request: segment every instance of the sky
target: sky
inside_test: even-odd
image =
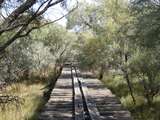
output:
[[[54,20],[61,17],[62,16],[67,13],[60,5],[59,3],[58,5],[57,5],[53,7],[48,10],[45,16],[45,18],[52,20]],[[66,26],[67,20],[68,19],[64,18],[56,22],[59,24],[63,26]],[[70,1],[69,5],[70,3],[70,8],[73,8],[76,4],[75,0],[70,0]],[[87,2],[89,4],[93,2],[93,0],[78,0],[78,2]]]
[[[47,10],[44,16],[45,16],[46,19],[54,20],[61,17],[65,14],[68,13],[63,9],[62,8],[60,4],[56,4],[58,5],[55,5]],[[18,7],[15,5],[19,3],[14,1],[16,0],[12,0],[8,3],[6,4],[10,5],[14,4],[13,5],[10,9],[9,7],[6,9],[1,9],[2,12],[4,17],[6,17],[11,13],[12,13],[15,8]],[[67,26],[66,25],[67,20],[64,18],[60,20],[56,23],[63,25],[63,26]],[[70,1],[69,5],[70,3],[73,9],[74,4],[75,6],[75,1],[77,0],[67,0]],[[39,6],[39,4],[35,4],[33,8],[37,9]],[[81,1],[83,0],[79,0],[77,1]]]
[[[45,18],[52,20],[54,20],[61,17],[62,16],[67,12],[63,10],[60,5],[57,5],[53,7],[48,10],[45,16]],[[66,18],[64,18],[56,22],[59,24],[63,26],[66,26],[66,22],[67,22]]]
[[[67,11],[62,8],[60,4],[56,5],[52,7],[48,10],[47,11],[44,16],[45,18],[53,21],[61,17],[66,14],[67,14]],[[80,2],[87,2],[88,4],[93,3],[91,2],[95,0],[68,0],[69,2],[68,4],[70,9],[74,8],[76,5],[77,1]],[[68,19],[64,18],[56,22],[59,24],[63,26],[66,26],[67,20]],[[4,16],[5,17],[9,16],[8,15],[5,9],[2,9],[2,12]],[[7,9],[9,10],[8,13],[10,13],[15,9]],[[35,5],[35,9],[36,8],[40,5]],[[11,3],[15,1],[13,0],[12,1]]]

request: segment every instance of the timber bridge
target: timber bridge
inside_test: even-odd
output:
[[[116,96],[112,94],[110,90],[105,87],[101,81],[95,78],[90,74],[92,73],[86,73],[80,72],[76,66],[68,65],[64,67],[61,75],[57,81],[55,86],[52,92],[49,100],[45,106],[42,110],[39,116],[38,120],[132,120],[131,116],[129,111],[122,107],[121,103],[120,102]]]

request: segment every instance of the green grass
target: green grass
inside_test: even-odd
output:
[[[2,93],[0,93],[4,95],[7,94],[18,96],[21,98],[22,98],[22,104],[17,105],[17,106],[12,103],[9,104],[4,107],[1,106],[0,115],[0,120],[36,120],[38,115],[38,112],[43,105],[44,105],[45,101],[43,99],[43,89],[42,89],[45,85],[46,84],[39,83],[27,84],[27,82],[23,82],[21,83],[17,83],[7,87],[6,91]],[[6,109],[1,109],[4,108]]]
[[[136,80],[134,80],[133,84],[134,88],[134,94],[136,101],[136,105],[134,105],[128,89],[127,84],[123,78],[122,76],[118,75],[107,74],[102,81],[114,94],[118,96],[121,101],[122,105],[131,111],[132,117],[133,115],[134,120],[160,120],[160,96],[156,96],[154,99],[153,107],[152,108],[148,107],[148,106],[145,99],[142,95],[143,90],[139,83],[134,81]]]

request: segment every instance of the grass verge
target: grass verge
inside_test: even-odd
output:
[[[24,82],[20,83],[16,83],[11,85],[6,88],[5,92],[1,92],[2,96],[3,95],[7,94],[17,96],[21,98],[22,104],[13,104],[12,102],[8,104],[2,105],[1,104],[0,115],[0,120],[36,120],[38,115],[38,113],[41,108],[45,103],[45,102],[43,98],[43,94],[44,90],[42,89],[45,85],[46,84],[39,83],[27,84],[27,82]]]
[[[126,108],[130,110],[134,120],[160,120],[160,96],[157,96],[154,98],[154,102],[152,108],[148,107],[148,106],[145,99],[141,94],[142,94],[142,91],[140,86],[137,81],[133,83],[134,89],[134,94],[136,101],[136,105],[134,105],[131,97],[129,93],[129,92],[126,81],[124,80],[122,76],[118,75],[106,74],[102,81],[114,94],[118,96],[121,101],[122,105]]]

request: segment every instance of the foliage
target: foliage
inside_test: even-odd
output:
[[[94,71],[103,72],[110,74],[114,71],[113,78],[110,79],[110,82],[107,81],[107,86],[111,85],[109,84],[118,85],[111,88],[118,96],[122,97],[124,102],[128,99],[132,99],[135,104],[128,103],[127,106],[131,104],[131,108],[136,110],[140,112],[138,106],[144,106],[141,104],[146,104],[146,107],[139,108],[146,113],[145,109],[152,109],[153,106],[156,111],[157,109],[154,105],[154,99],[160,95],[159,66],[160,57],[159,51],[160,43],[159,45],[160,29],[159,13],[160,4],[159,0],[134,0],[130,2],[126,0],[100,0],[95,4],[91,4],[90,7],[85,4],[81,3],[82,5],[68,17],[68,27],[76,30],[79,34],[78,40],[81,41],[78,48],[79,52],[78,57],[77,57],[80,62],[80,66],[90,69]],[[154,114],[156,118],[157,116],[150,111],[149,115],[151,115],[150,119],[154,119]],[[142,116],[135,119],[146,119],[142,113],[138,113]],[[122,77],[116,81],[112,80],[118,78],[120,75]],[[135,112],[133,109],[132,113],[136,116]],[[87,37],[86,38],[86,33],[89,33]],[[121,88],[121,92],[119,91]]]
[[[7,8],[7,4],[12,5],[6,0],[1,2],[0,1],[1,9],[8,11],[12,7],[13,11],[11,13],[7,18],[5,22],[1,17],[0,34],[1,38],[0,43],[0,78],[2,82],[11,83],[28,78],[29,79],[37,76],[41,78],[48,78],[49,75],[54,68],[59,67],[68,59],[74,60],[75,58],[79,63],[80,67],[83,69],[91,70],[99,75],[99,79],[102,79],[112,91],[120,97],[123,104],[130,109],[136,120],[149,119],[154,119],[156,120],[159,113],[154,114],[158,109],[155,105],[159,106],[159,100],[158,100],[160,93],[160,54],[159,50],[160,46],[160,0],[134,0],[130,1],[126,0],[101,0],[90,3],[81,1],[77,9],[72,12],[67,18],[67,27],[70,31],[60,25],[54,24],[50,25],[45,23],[51,22],[44,19],[43,14],[51,7],[46,4],[50,5],[49,0],[45,4],[43,0],[37,1],[31,0],[21,1],[10,1],[15,3],[13,6]],[[67,4],[66,0],[61,0],[57,2],[61,3],[66,10]],[[38,6],[43,5],[43,7],[36,12],[37,8],[33,6],[36,4]],[[32,32],[32,30],[39,28],[39,29]],[[27,23],[25,24],[19,25],[19,23]],[[148,118],[143,114],[148,114]],[[24,8],[20,7],[24,4]],[[52,6],[56,5],[56,3],[51,5]],[[41,26],[45,26],[42,29]]]
[[[1,15],[0,22],[1,20],[0,27],[0,35],[2,39],[0,41],[0,50],[1,54],[3,52],[13,43],[19,38],[21,38],[29,35],[33,30],[38,29],[42,27],[51,23],[53,23],[61,19],[74,10],[74,8],[70,10],[71,9],[67,7],[68,5],[66,0],[37,0],[25,0],[27,1],[21,0],[16,1],[14,0],[1,0],[0,3]],[[63,15],[59,18],[55,18],[57,19],[52,21],[50,20],[46,20],[44,16],[45,16],[45,13],[47,13],[48,9],[57,5],[58,5],[60,4],[63,9],[67,9],[69,12],[65,15]],[[7,37],[8,38],[3,39],[5,34],[9,34],[8,33],[12,34]]]
[[[6,94],[10,94],[20,96],[18,97],[23,98],[23,103],[17,106],[13,105],[12,103],[8,105],[1,107],[0,112],[1,117],[0,120],[12,120],[13,118],[17,120],[23,120],[27,119],[30,120],[37,119],[38,111],[43,105],[45,103],[43,99],[43,90],[41,90],[45,85],[40,83],[36,83],[31,85],[30,83],[28,86],[27,82],[22,82],[20,83],[12,84],[12,85],[7,87],[6,90]],[[2,109],[3,108],[5,109]]]
[[[2,54],[0,61],[0,96],[1,104],[0,108],[7,103],[6,111],[2,110],[2,114],[5,113],[2,119],[10,119],[12,118],[7,118],[6,113],[14,110],[10,116],[11,117],[15,115],[19,114],[16,119],[22,120],[23,119],[30,119],[33,115],[38,114],[36,110],[43,104],[43,97],[38,95],[46,91],[39,91],[42,87],[40,89],[38,85],[32,85],[37,82],[41,82],[46,84],[43,84],[43,88],[44,88],[52,83],[56,83],[55,82],[54,75],[60,72],[59,68],[61,68],[67,57],[69,57],[72,44],[75,42],[76,38],[72,32],[68,32],[65,28],[57,24],[52,25],[47,25],[44,29],[40,29],[34,32],[28,36],[20,39],[15,42]],[[18,100],[14,102],[12,102],[7,98],[6,103],[2,103],[3,99],[4,99],[4,95],[10,98],[16,97]],[[24,105],[20,106],[13,106],[20,98],[24,99],[25,101]],[[28,91],[28,93],[24,91],[27,96],[22,96],[18,92],[23,92],[23,88],[28,90],[33,86],[33,91]],[[34,86],[38,93],[33,93],[34,94],[32,97],[32,92],[34,92]],[[5,89],[11,88],[9,92]],[[16,96],[15,95],[11,93],[15,91]],[[52,90],[55,85],[52,84]],[[27,83],[22,84],[25,80]],[[15,110],[16,107],[20,109]],[[29,100],[31,102],[25,102]],[[25,111],[21,111],[22,108]],[[6,36],[7,38],[7,33]],[[49,89],[51,88],[46,88]]]

